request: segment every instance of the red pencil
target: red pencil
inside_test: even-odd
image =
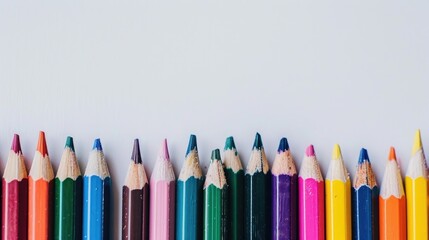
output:
[[[19,135],[15,134],[10,152],[8,158],[2,182],[2,192],[3,196],[2,201],[2,240],[17,239],[27,239],[27,224],[28,202],[28,184],[27,171],[25,166],[24,159],[21,149]]]

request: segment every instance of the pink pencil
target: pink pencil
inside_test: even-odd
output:
[[[298,182],[299,200],[299,236],[301,240],[323,240],[325,236],[324,227],[324,183],[321,171],[315,154],[313,145],[310,145],[306,150],[305,156],[300,170]]]
[[[167,144],[167,140],[165,139],[162,146],[155,165],[150,181],[150,203],[149,240],[174,240],[175,210],[175,176],[172,165],[170,161]]]

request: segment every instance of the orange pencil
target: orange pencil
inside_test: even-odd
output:
[[[54,207],[53,198],[54,174],[49,157],[44,132],[41,131],[39,135],[38,144],[29,175],[28,193],[29,191],[28,200],[28,240],[39,240],[52,239],[53,229],[53,205]]]
[[[389,158],[384,175],[381,187],[379,199],[379,209],[380,231],[380,240],[406,240],[406,199],[405,197],[403,183],[400,171],[396,159],[395,149],[391,146],[390,151]]]

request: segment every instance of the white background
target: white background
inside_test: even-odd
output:
[[[46,131],[49,150],[53,166],[57,169],[66,136],[73,135],[80,164],[83,172],[94,137],[101,137],[113,180],[115,196],[115,235],[120,236],[121,190],[132,148],[133,138],[140,138],[146,171],[151,172],[162,138],[168,137],[173,164],[178,175],[190,133],[197,134],[201,163],[206,171],[211,149],[222,148],[226,136],[233,135],[243,161],[247,163],[255,132],[261,133],[268,158],[272,162],[280,137],[286,136],[299,167],[306,145],[314,144],[322,169],[326,173],[333,144],[340,143],[348,169],[353,175],[360,148],[367,147],[379,182],[382,177],[389,146],[394,145],[404,173],[411,150],[415,130],[421,127],[424,145],[429,148],[429,117],[427,92],[429,76],[429,3],[425,1],[252,1],[207,1],[203,0],[169,1],[134,0],[125,1],[0,1],[0,170],[4,168],[13,133],[20,133],[28,169],[33,157],[39,130]]]

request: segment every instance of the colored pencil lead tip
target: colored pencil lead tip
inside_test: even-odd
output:
[[[101,138],[98,138],[94,140],[93,149],[94,150],[102,151],[103,149],[102,150],[102,145],[100,139]]]
[[[390,161],[396,161],[396,156],[395,149],[394,147],[390,147],[389,158]]]
[[[360,154],[358,162],[360,164],[364,162],[365,161],[371,162],[369,160],[369,159],[367,151],[365,148],[362,148],[360,152]]]
[[[216,149],[212,151],[211,158],[212,161],[220,161],[221,159],[220,154],[220,150],[218,149]]]
[[[162,147],[161,155],[165,160],[169,160],[170,158],[168,148],[167,139],[164,139]]]
[[[255,149],[262,149],[263,147],[262,141],[261,137],[259,133],[256,133],[256,134],[253,147]]]
[[[287,139],[288,138],[283,137],[280,141],[278,149],[279,154],[280,152],[284,152],[288,150],[289,150],[289,145]]]
[[[137,139],[135,139],[134,142],[133,150],[131,158],[134,162],[135,163],[137,164],[142,163],[141,152],[140,154],[139,140]]]
[[[46,156],[48,155],[48,151],[45,137],[45,133],[42,131],[39,132],[39,137],[38,141],[37,150],[38,151],[43,155],[41,156]]]
[[[420,150],[421,148],[422,150],[422,143],[420,130],[418,129],[415,134],[414,143],[412,153],[413,155],[417,153],[416,152]]]
[[[306,155],[307,157],[311,157],[315,156],[314,146],[313,145],[309,145],[306,150]]]
[[[12,144],[11,149],[12,150],[17,154],[22,151],[21,150],[20,139],[18,134],[14,134],[13,140]]]
[[[225,149],[226,150],[230,149],[228,150],[231,150],[236,148],[234,140],[235,139],[231,136],[226,139],[224,150]]]
[[[74,146],[73,138],[70,136],[68,136],[66,140],[66,142],[65,147],[66,147],[70,148],[73,152],[75,151]]]
[[[341,150],[339,144],[335,144],[334,147],[332,154],[332,159],[336,159],[336,160],[341,158]]]
[[[191,134],[189,140],[188,147],[186,153],[187,156],[192,150],[194,150],[198,151],[197,146],[197,140],[195,135]]]

